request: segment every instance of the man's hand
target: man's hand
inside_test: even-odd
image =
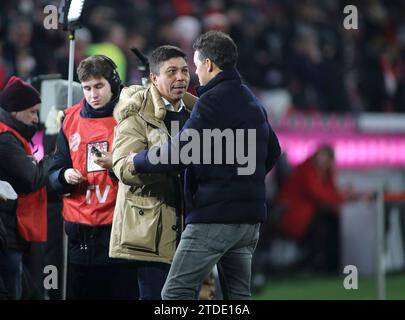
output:
[[[111,153],[104,151],[99,151],[103,154],[102,155],[101,157],[94,156],[94,163],[95,163],[105,169],[111,169],[112,167],[112,157]]]
[[[67,183],[73,185],[79,184],[84,181],[85,181],[85,179],[78,169],[70,168],[64,172],[64,177]]]
[[[128,166],[128,169],[131,174],[135,174],[136,172],[135,167],[133,161],[134,158],[136,154],[131,152],[128,156],[126,162]]]

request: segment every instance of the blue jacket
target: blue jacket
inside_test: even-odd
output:
[[[186,223],[254,223],[266,221],[265,190],[265,176],[275,164],[281,152],[278,140],[276,136],[268,122],[265,110],[253,93],[242,83],[238,72],[233,68],[222,71],[204,86],[196,89],[200,98],[194,107],[189,120],[185,124],[179,135],[186,134],[188,129],[195,129],[203,138],[203,129],[210,129],[231,130],[235,137],[238,129],[244,129],[244,136],[243,140],[246,154],[248,141],[247,136],[247,130],[252,129],[257,133],[254,141],[249,141],[250,145],[256,145],[256,152],[250,154],[255,156],[255,169],[252,174],[242,175],[237,171],[242,167],[239,163],[226,164],[225,160],[226,152],[225,143],[222,143],[222,154],[223,164],[201,164],[205,153],[201,152],[201,159],[199,164],[172,163],[166,164],[152,164],[147,154],[153,152],[161,156],[167,152],[169,160],[172,154],[187,145],[188,141],[179,141],[177,136],[159,148],[151,148],[149,151],[145,150],[137,154],[134,159],[135,171],[141,172],[159,173],[186,168],[185,177]],[[237,141],[235,145],[235,152],[241,145],[241,141]]]

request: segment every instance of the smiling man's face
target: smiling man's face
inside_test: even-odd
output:
[[[177,105],[183,97],[187,90],[189,85],[190,79],[189,71],[187,63],[185,59],[181,57],[175,57],[177,58],[172,58],[160,64],[159,69],[159,75],[151,73],[151,79],[153,83],[161,94],[161,96],[168,100],[173,106]]]

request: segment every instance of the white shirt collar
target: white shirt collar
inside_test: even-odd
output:
[[[177,111],[174,108],[174,107],[168,100],[163,97],[161,97],[165,105],[165,108],[169,111]],[[183,100],[180,100],[180,106],[178,112],[180,112],[184,107],[185,109],[185,104],[184,104]]]

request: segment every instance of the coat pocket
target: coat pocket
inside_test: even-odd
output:
[[[140,251],[158,254],[159,244],[161,235],[162,223],[162,202],[155,199],[156,198],[134,196],[130,198],[126,198],[125,213],[123,219],[121,237],[121,245],[123,248]]]

